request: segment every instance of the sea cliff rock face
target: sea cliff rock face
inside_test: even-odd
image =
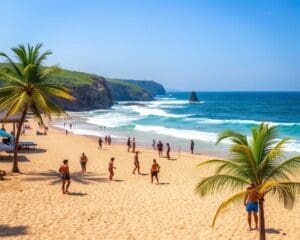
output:
[[[125,82],[131,83],[139,86],[145,89],[154,96],[159,95],[165,95],[166,93],[166,92],[163,86],[160,84],[154,81],[150,81],[136,80],[122,80]]]
[[[113,105],[113,100],[105,78],[101,77],[93,77],[93,82],[89,85],[87,84],[79,86],[73,86],[69,87],[72,91],[72,95],[77,99],[74,101],[70,101],[59,99],[54,100],[61,105],[65,110],[72,111],[86,111],[96,109],[106,109]]]
[[[189,101],[189,102],[193,103],[191,102],[199,102],[199,100],[195,91],[192,91],[190,96]]]
[[[136,85],[128,83],[122,80],[120,80],[114,81],[110,80],[106,82],[110,90],[112,97],[114,101],[150,101],[154,100],[154,96],[150,93],[144,89]]]

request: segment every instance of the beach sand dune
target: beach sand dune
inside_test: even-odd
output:
[[[210,228],[211,221],[216,209],[223,199],[230,194],[226,192],[207,197],[201,198],[194,193],[195,186],[200,177],[210,174],[210,169],[200,171],[195,166],[201,161],[210,157],[191,155],[186,153],[174,154],[175,160],[169,161],[165,158],[157,158],[157,154],[151,150],[141,149],[140,160],[142,175],[135,175],[131,174],[133,167],[133,153],[127,153],[125,146],[115,145],[109,147],[104,146],[105,151],[97,149],[97,141],[93,138],[70,134],[66,136],[62,131],[51,128],[48,136],[36,136],[33,130],[28,130],[21,140],[32,140],[38,143],[38,147],[36,151],[21,152],[22,159],[20,167],[24,174],[9,174],[6,181],[0,181],[0,239],[36,239],[40,240],[57,239],[126,239],[130,240],[145,239],[238,239],[258,239],[258,232],[247,232],[246,216],[243,206],[236,206],[227,211],[217,222],[215,229]],[[300,239],[300,203],[296,205],[292,211],[285,210],[275,199],[266,199],[266,223],[268,239]],[[69,159],[70,170],[72,174],[71,195],[63,195],[60,190],[60,182],[57,171],[63,159]],[[149,170],[153,158],[156,158],[161,167],[160,181],[162,185],[150,184]],[[108,181],[107,167],[110,157],[116,157],[115,182]],[[89,159],[87,166],[88,175],[81,177],[79,160],[81,152],[85,152]],[[11,161],[5,157],[0,160],[0,168],[9,171],[11,167]],[[31,121],[32,126],[37,125]]]

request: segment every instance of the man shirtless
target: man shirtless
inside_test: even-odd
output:
[[[63,164],[59,169],[59,173],[61,174],[62,184],[62,190],[63,194],[69,194],[68,187],[69,189],[70,183],[70,175],[69,171],[68,160],[63,160]]]
[[[113,163],[115,159],[116,158],[111,158],[111,162],[110,160],[108,167],[109,175],[109,180],[112,181],[113,179],[114,173],[114,169],[116,169],[116,167],[114,167]]]
[[[248,192],[247,193],[245,196],[244,200],[244,204],[246,208],[246,210],[248,214],[247,218],[249,227],[249,231],[254,230],[258,230],[258,214],[257,216],[258,210],[258,202],[259,194],[256,189],[254,184],[251,184],[247,189]],[[255,223],[255,228],[253,229],[251,225],[251,214],[252,212],[254,217]]]
[[[158,185],[159,183],[158,174],[160,170],[160,166],[159,165],[154,158],[153,163],[150,171],[151,175],[151,183],[153,183],[153,178],[154,176],[157,182]]]

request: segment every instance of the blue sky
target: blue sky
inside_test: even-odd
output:
[[[28,0],[24,1],[10,0],[1,0],[0,29],[0,50],[8,52],[10,48],[20,43],[44,43],[45,49],[51,49],[54,53],[46,64],[58,64],[62,67],[75,70],[90,72],[109,77],[133,79],[152,79],[161,83],[168,88],[191,90],[300,90],[300,0],[264,0],[216,1],[212,0],[202,1],[169,1],[165,0],[131,1],[55,0]]]

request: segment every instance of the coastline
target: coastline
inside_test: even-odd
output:
[[[215,230],[210,227],[213,216],[218,206],[231,192],[224,192],[203,198],[201,198],[193,192],[197,182],[201,177],[209,175],[213,169],[198,170],[195,166],[202,161],[211,157],[200,155],[192,155],[188,153],[182,153],[178,156],[173,156],[177,160],[170,161],[165,158],[158,158],[157,153],[150,149],[136,148],[142,151],[140,155],[141,171],[144,175],[131,174],[133,166],[133,153],[127,153],[125,145],[114,144],[110,147],[104,146],[105,150],[99,150],[95,137],[72,134],[65,135],[64,131],[50,126],[48,136],[40,136],[34,135],[38,125],[30,118],[29,123],[33,129],[27,131],[25,136],[21,136],[21,141],[30,140],[35,141],[38,145],[36,151],[20,152],[20,168],[23,174],[9,174],[6,181],[0,181],[0,205],[4,210],[0,217],[2,239],[64,239],[196,239],[257,239],[258,231],[247,232],[246,216],[242,205],[238,205],[229,209],[218,221]],[[267,228],[270,229],[267,237],[271,239],[300,239],[299,222],[300,206],[298,202],[292,211],[287,211],[276,200],[266,199],[266,212]],[[69,158],[72,182],[70,188],[72,195],[63,195],[60,190],[60,180],[56,171],[64,158]],[[161,167],[160,177],[161,185],[150,184],[149,171],[153,157],[157,159]],[[108,161],[112,156],[116,157],[116,181],[111,182],[107,180],[108,175],[107,168]],[[81,152],[85,152],[89,159],[87,166],[88,175],[81,177],[79,159]],[[0,168],[10,172],[12,162],[6,157],[0,160]]]

